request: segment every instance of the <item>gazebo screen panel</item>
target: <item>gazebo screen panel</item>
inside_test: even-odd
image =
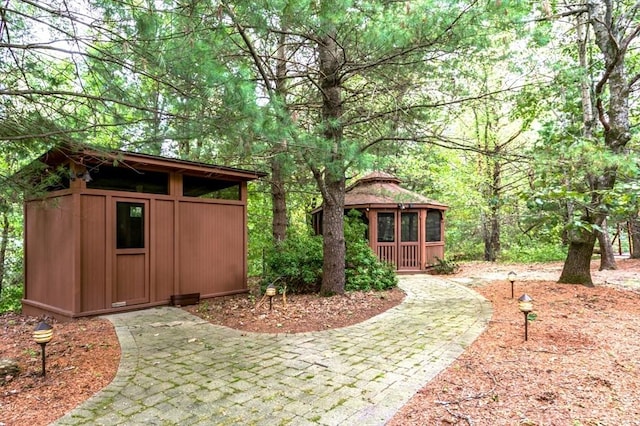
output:
[[[378,234],[377,241],[382,243],[385,242],[395,242],[395,213],[391,212],[379,212],[377,215],[377,236]]]
[[[442,213],[438,210],[430,210],[427,212],[426,227],[426,242],[437,242],[442,241],[442,228],[441,230]]]

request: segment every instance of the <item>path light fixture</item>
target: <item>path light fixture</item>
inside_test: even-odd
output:
[[[528,317],[529,313],[533,311],[533,300],[528,294],[523,294],[518,300],[518,305],[521,312],[523,312],[525,320],[525,341],[529,340],[528,339]]]
[[[41,376],[44,377],[46,376],[45,361],[45,348],[46,344],[50,342],[53,336],[53,330],[52,326],[42,320],[36,327],[33,333],[33,340],[41,346],[42,362],[42,372]]]
[[[272,309],[272,302],[273,298],[276,294],[276,287],[272,284],[270,284],[266,289],[266,294],[269,298],[270,306],[269,310],[271,311]]]
[[[513,271],[512,271],[508,273],[508,280],[510,281],[511,285],[511,297],[513,300],[514,296],[514,283],[516,279],[517,274]]]

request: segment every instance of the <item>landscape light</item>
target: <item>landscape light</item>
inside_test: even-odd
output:
[[[525,320],[525,341],[529,340],[528,339],[528,317],[529,313],[533,311],[533,300],[528,294],[523,294],[518,300],[519,304],[518,305],[521,312],[523,312]]]
[[[42,362],[42,377],[46,377],[45,358],[45,348],[46,344],[50,342],[53,336],[53,327],[42,320],[36,327],[33,333],[33,337],[35,342],[41,346]]]
[[[272,310],[272,300],[273,298],[276,294],[276,287],[272,284],[270,284],[266,289],[266,294],[269,298],[270,304],[270,309],[268,310]]]
[[[508,280],[510,281],[511,285],[511,297],[513,300],[514,296],[514,283],[516,279],[516,273],[513,271],[512,271],[508,273]]]

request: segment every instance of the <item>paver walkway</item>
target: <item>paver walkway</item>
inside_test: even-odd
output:
[[[400,287],[408,294],[404,302],[384,313],[357,325],[327,331],[297,334],[262,334],[242,332],[211,324],[177,308],[165,307],[107,316],[115,325],[122,349],[121,365],[114,381],[80,406],[54,423],[58,425],[324,425],[383,425],[425,384],[453,361],[485,329],[491,314],[491,304],[468,288],[443,279],[426,275],[400,276]]]

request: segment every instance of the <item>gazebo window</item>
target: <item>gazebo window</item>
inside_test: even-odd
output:
[[[441,229],[442,213],[438,210],[430,210],[427,212],[426,229],[426,242],[438,242],[442,241]]]
[[[240,200],[241,196],[240,185],[238,182],[211,179],[186,175],[183,175],[183,195],[187,197],[194,197],[214,199]]]
[[[378,235],[377,242],[395,242],[395,213],[386,213],[382,212],[377,215]]]
[[[410,212],[408,213],[401,213],[401,241],[406,242],[418,242],[418,213],[414,212]]]

